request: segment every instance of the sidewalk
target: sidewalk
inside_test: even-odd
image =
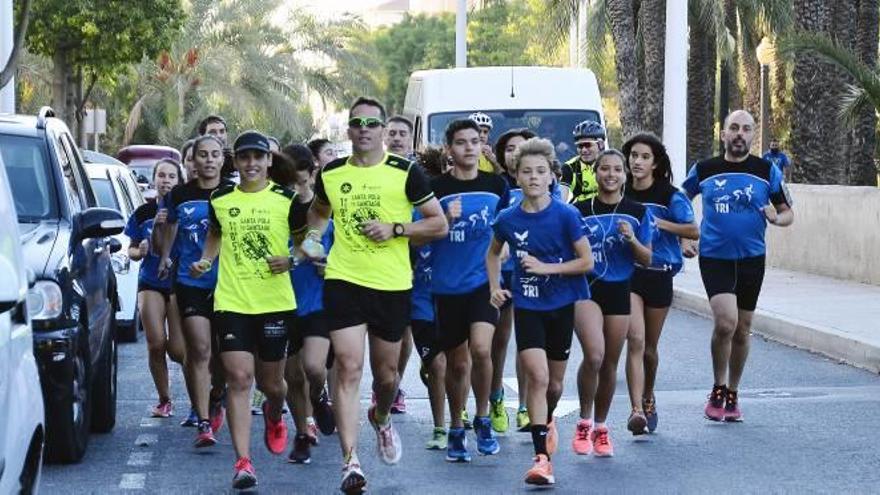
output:
[[[849,282],[835,279],[768,267],[753,323],[753,332],[776,341],[825,355],[880,374],[880,287]],[[700,275],[697,260],[688,260],[682,272],[675,278],[674,307],[709,317],[711,313]]]

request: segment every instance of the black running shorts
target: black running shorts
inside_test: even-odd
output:
[[[574,303],[556,309],[547,311],[537,311],[518,308],[514,307],[514,323],[517,347],[518,351],[535,348],[544,349],[548,359],[559,361],[568,360],[572,341],[574,322]]]
[[[429,366],[435,357],[442,351],[438,336],[437,327],[434,321],[418,320],[411,320],[412,334],[415,348],[425,366]]]
[[[631,279],[631,292],[641,297],[645,307],[654,308],[667,308],[671,306],[673,297],[673,276],[671,271],[667,270],[657,270],[637,268],[634,273]]]
[[[215,314],[214,325],[219,343],[219,352],[243,351],[255,354],[261,361],[274,362],[285,359],[289,333],[296,330],[296,313],[292,311],[251,315],[225,311],[219,311]]]
[[[395,291],[383,291],[361,286],[340,280],[325,280],[323,296],[323,306],[327,327],[330,332],[359,325],[366,324],[369,333],[388,342],[399,342],[402,338],[405,329],[410,322],[411,302],[411,290]]]
[[[199,316],[210,319],[214,318],[214,312],[213,289],[205,289],[176,283],[174,287],[174,292],[177,298],[178,306],[180,309],[180,314],[183,319],[194,316]]]
[[[491,305],[490,298],[489,285],[485,284],[465,294],[446,295],[434,294],[435,315],[439,336],[440,344],[443,351],[452,349],[468,341],[472,324],[482,322],[495,326],[499,317],[499,310]]]
[[[630,289],[630,281],[606,282],[599,279],[590,280],[590,285],[591,299],[598,304],[604,316],[625,315],[630,315],[631,308]]]
[[[765,270],[765,258],[764,255],[736,260],[728,260],[703,257],[699,257],[699,265],[704,286],[709,299],[719,294],[727,293],[736,295],[738,309],[748,311],[754,311],[762,286]]]

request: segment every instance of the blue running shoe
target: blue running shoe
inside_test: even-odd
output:
[[[471,462],[472,458],[467,449],[467,441],[464,428],[450,428],[448,433],[447,450],[446,460],[449,462]]]
[[[647,421],[647,427],[649,432],[652,433],[656,430],[658,423],[658,414],[656,408],[656,402],[653,396],[649,399],[643,399],[643,408]]]
[[[187,418],[183,420],[180,424],[180,426],[185,427],[197,427],[199,422],[199,418],[197,412],[193,409],[191,409],[189,414]]]
[[[478,452],[483,455],[492,455],[497,454],[500,450],[500,446],[494,434],[489,417],[475,417],[474,422],[474,429],[477,439]]]

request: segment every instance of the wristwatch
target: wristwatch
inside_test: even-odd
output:
[[[394,223],[393,226],[393,236],[396,238],[404,235],[405,231],[403,224],[399,223]]]

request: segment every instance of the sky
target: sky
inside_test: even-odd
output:
[[[353,12],[358,12],[376,5],[382,3],[382,0],[286,0],[287,4],[294,7],[305,7],[315,11],[319,9],[324,12],[330,10],[338,12],[342,12],[346,11]]]

